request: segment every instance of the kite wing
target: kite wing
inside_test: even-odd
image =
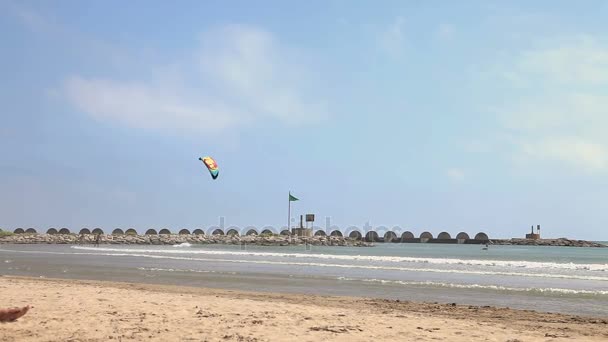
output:
[[[212,158],[208,156],[200,158],[199,158],[207,168],[211,175],[214,180],[218,177],[219,173],[219,169],[216,162],[213,158]]]

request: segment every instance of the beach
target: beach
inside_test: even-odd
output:
[[[17,306],[32,305],[30,312],[15,322],[2,324],[0,341],[208,341],[369,341],[374,340],[443,341],[564,341],[568,340],[605,341],[608,337],[608,323],[606,319],[501,308],[348,297],[283,294],[146,284],[4,276],[0,280],[0,302],[4,306]]]
[[[39,277],[187,286],[242,291],[312,295],[367,297],[395,300],[409,300],[414,297],[418,301],[502,307],[596,317],[608,317],[608,263],[608,249],[526,246],[495,246],[486,251],[472,245],[378,244],[372,248],[345,247],[249,246],[201,245],[149,246],[117,245],[108,246],[40,245],[5,245],[0,246],[0,274],[7,276]]]

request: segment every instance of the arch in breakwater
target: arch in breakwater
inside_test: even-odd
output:
[[[480,233],[476,234],[474,240],[483,241],[488,241],[489,239],[488,235],[487,234],[483,232],[478,232]]]
[[[199,228],[200,229],[195,229],[193,232],[194,235],[203,235],[205,234],[203,230]]]
[[[427,231],[423,232],[420,236],[420,239],[433,239],[433,237],[432,233],[431,233]]]
[[[461,240],[466,240],[470,239],[469,235],[465,232],[461,232],[457,234],[456,239]]]
[[[70,230],[67,228],[62,228],[57,232],[60,234],[70,234]]]
[[[158,235],[157,231],[154,229],[148,229],[145,233],[145,235]]]
[[[16,234],[24,234],[25,232],[26,231],[22,228],[18,228],[14,230],[13,233]]]
[[[343,235],[341,231],[339,230],[335,230],[331,232],[330,235],[331,236],[339,237],[343,237]]]
[[[451,235],[447,232],[441,232],[437,237],[437,239],[445,240],[450,239],[451,239]]]
[[[137,231],[133,228],[130,228],[125,231],[125,235],[138,235]]]
[[[103,230],[100,228],[95,228],[92,232],[92,234],[101,234],[101,235],[105,234]]]
[[[114,229],[111,233],[111,235],[123,235],[125,234],[123,230],[119,228]]]
[[[180,235],[189,235],[191,234],[189,230],[187,229],[182,229],[177,233]]]
[[[384,242],[397,242],[397,237],[396,233],[392,231],[389,231],[385,233],[383,238],[384,240]]]
[[[363,238],[362,233],[357,230],[352,230],[348,235],[349,238],[358,240],[362,240]]]
[[[165,229],[161,229],[159,232],[159,234],[164,235],[170,235],[171,233],[172,232],[168,229],[164,228]]]
[[[261,235],[273,235],[275,234],[272,230],[268,229],[264,229],[261,233]]]
[[[91,234],[91,231],[87,228],[82,228],[79,232],[79,234],[83,235],[84,234]]]
[[[378,242],[380,241],[378,233],[375,231],[370,231],[366,233],[365,237],[365,241],[368,242]]]
[[[226,233],[227,236],[239,236],[240,234],[237,230],[233,228],[234,229],[229,229]]]
[[[37,234],[37,233],[36,229],[32,228],[28,228],[25,232],[27,234]]]
[[[210,235],[222,235],[223,237],[224,233],[223,230],[222,230],[218,228],[218,229],[213,230],[212,234]]]
[[[326,231],[321,230],[317,230],[314,234],[314,236],[326,236],[328,235],[324,232]]]
[[[246,233],[245,235],[247,236],[254,235],[259,235],[257,231],[258,230],[251,228],[253,229],[249,229]]]
[[[405,231],[401,236],[401,238],[402,240],[413,239],[415,238],[415,235],[410,231]]]
[[[291,234],[290,233],[289,230],[285,229],[286,230],[282,230],[280,233],[280,235],[286,236]]]
[[[46,234],[50,234],[53,235],[58,233],[56,229],[54,228],[49,228],[46,233]]]

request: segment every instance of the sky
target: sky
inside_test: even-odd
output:
[[[542,236],[608,240],[608,134],[608,4],[604,1],[377,1],[140,1],[0,1],[0,229],[66,227],[76,231],[83,227],[155,229],[207,228],[219,224],[221,217],[227,226],[281,227],[287,225],[288,191],[301,200],[291,203],[295,225],[299,214],[314,213],[318,227],[389,227],[415,232],[486,232],[492,238],[520,237],[540,223]],[[212,155],[219,164],[220,177],[213,181],[198,157]]]

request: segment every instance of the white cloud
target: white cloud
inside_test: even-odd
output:
[[[398,57],[403,53],[405,46],[405,20],[402,16],[398,16],[391,24],[380,36],[379,41],[380,45],[390,56],[394,57]]]
[[[101,121],[109,120],[133,127],[157,130],[168,130],[174,132],[187,132],[191,133],[202,132],[208,133],[223,129],[239,122],[236,114],[220,105],[198,100],[193,96],[183,95],[177,89],[165,88],[159,84],[131,83],[101,79],[87,79],[76,76],[70,78],[65,82],[64,91],[67,98],[77,109]]]
[[[66,97],[73,106],[99,120],[113,121],[133,127],[180,133],[217,133],[234,126],[249,124],[256,121],[271,119],[287,124],[299,124],[322,120],[326,115],[325,104],[312,96],[313,90],[305,87],[310,81],[307,77],[309,72],[304,69],[298,58],[281,45],[271,33],[254,27],[238,26],[226,26],[203,34],[200,46],[192,53],[193,57],[185,60],[195,60],[178,68],[155,66],[150,68],[151,79],[126,81],[108,78],[91,78],[80,76],[71,76],[65,81],[63,90]]]
[[[543,78],[543,82],[570,86],[575,85],[599,85],[608,83],[608,49],[595,38],[586,35],[564,39],[560,41],[554,42],[552,46],[533,49],[522,53],[515,67],[514,73],[524,73],[531,77]]]
[[[515,151],[514,159],[529,161],[557,161],[585,171],[608,171],[608,138],[603,130],[608,124],[608,96],[605,91],[608,81],[608,45],[600,43],[598,39],[588,36],[582,36],[574,38],[565,38],[544,43],[544,47],[530,49],[511,57],[513,62],[504,64],[500,72],[495,75],[513,86],[512,99],[503,100],[503,104],[494,110],[498,117],[502,126],[510,135]]]
[[[583,140],[579,138],[547,138],[537,141],[525,141],[521,143],[521,151],[528,156],[533,159],[537,158],[543,160],[555,160],[568,163],[575,166],[582,166],[587,170],[605,170],[608,166],[608,149],[605,145]]]
[[[458,168],[451,168],[447,170],[446,174],[449,179],[454,182],[460,182],[464,181],[465,177],[465,174],[463,170]]]
[[[298,64],[292,62],[297,59],[296,52],[292,52],[280,45],[272,34],[266,31],[242,26],[229,26],[204,34],[203,39],[204,47],[199,57],[204,74],[214,80],[228,92],[236,94],[254,110],[262,114],[276,118],[288,123],[299,123],[321,119],[325,116],[324,105],[315,101],[309,102],[303,99],[300,92],[304,91],[302,86],[309,82],[307,72]]]

